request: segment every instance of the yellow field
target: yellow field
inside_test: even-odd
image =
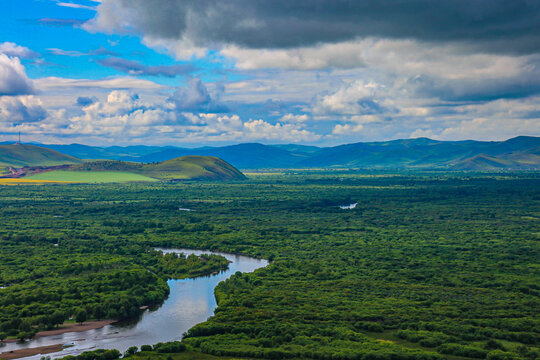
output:
[[[49,183],[75,183],[71,181],[63,181],[41,180],[27,179],[7,178],[0,178],[0,185],[39,185]]]

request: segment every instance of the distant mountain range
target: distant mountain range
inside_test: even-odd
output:
[[[194,155],[218,157],[240,169],[288,168],[359,168],[382,169],[436,169],[469,170],[524,169],[540,169],[540,137],[521,136],[504,141],[439,141],[426,138],[406,139],[381,142],[363,142],[330,147],[307,146],[290,144],[284,145],[265,145],[257,143],[248,143],[219,147],[204,147],[192,149],[167,146],[96,147],[78,144],[66,145],[39,145],[80,159],[105,159],[126,160],[145,163],[160,162],[183,156]]]

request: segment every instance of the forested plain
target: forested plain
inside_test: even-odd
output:
[[[91,318],[133,316],[140,305],[161,302],[168,291],[165,278],[201,275],[226,265],[221,257],[202,259],[169,259],[151,249],[155,247],[184,247],[239,253],[272,260],[268,266],[248,274],[237,273],[214,290],[219,305],[213,317],[189,330],[178,351],[186,346],[191,358],[217,356],[279,359],[286,358],[385,360],[429,359],[535,359],[539,357],[540,328],[539,307],[540,174],[533,172],[511,173],[395,173],[340,171],[291,171],[283,173],[251,174],[248,181],[226,183],[128,184],[13,186],[0,188],[0,285],[10,285],[0,290],[0,330],[11,337],[45,326],[58,308],[66,315],[83,309]],[[170,354],[162,349],[177,348],[172,344],[133,350],[126,355],[135,359],[158,358],[186,358],[186,353]],[[357,203],[354,209],[340,209],[339,205]],[[185,207],[195,211],[178,211]]]

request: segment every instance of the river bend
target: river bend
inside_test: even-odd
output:
[[[69,344],[74,345],[57,353],[48,354],[52,359],[70,355],[76,355],[83,352],[101,348],[106,349],[117,349],[123,352],[129,347],[178,340],[182,339],[182,334],[197,324],[205,321],[212,316],[217,305],[214,295],[216,285],[238,271],[248,273],[267,265],[269,261],[245,256],[216,252],[211,254],[222,255],[232,262],[227,270],[215,275],[199,277],[193,279],[169,280],[170,295],[159,308],[154,311],[146,310],[138,320],[130,323],[108,325],[100,329],[44,337],[23,343],[10,343],[0,347],[0,352],[4,352],[18,349],[59,344]],[[156,249],[168,253],[172,252],[199,255],[211,252],[202,250],[174,249]],[[23,358],[39,360],[42,355]]]

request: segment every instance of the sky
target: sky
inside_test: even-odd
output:
[[[23,142],[100,145],[171,145],[191,147],[257,142],[268,144],[291,143],[325,146],[356,142],[425,137],[441,140],[502,140],[521,135],[540,136],[540,0],[309,0],[0,0],[0,141],[13,141],[21,131]]]

